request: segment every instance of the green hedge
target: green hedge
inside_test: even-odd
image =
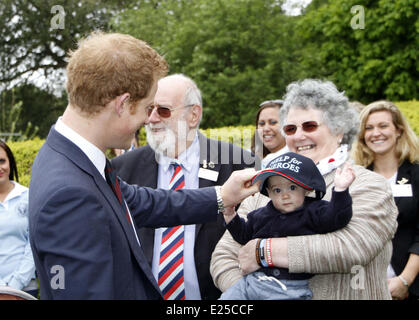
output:
[[[395,102],[396,105],[401,111],[408,121],[410,125],[417,135],[419,136],[419,101],[415,100],[411,100],[413,101]]]
[[[17,163],[18,172],[19,176],[19,181],[22,185],[29,186],[30,176],[32,165],[35,158],[39,150],[45,141],[38,138],[33,139],[35,140],[30,140],[18,142],[9,142],[7,143],[14,155]]]
[[[240,145],[246,149],[250,149],[251,138],[253,134],[255,129],[255,125],[250,125],[246,126],[240,126],[236,127],[232,126],[217,128],[200,129],[201,132],[206,136],[213,139],[218,140],[218,139]],[[140,129],[139,140],[140,146],[147,145],[146,136],[144,127]]]
[[[20,183],[26,186],[29,186],[31,167],[37,153],[45,140],[37,139],[20,142],[7,142],[14,154],[17,162]],[[201,129],[201,132],[207,136],[214,139],[218,139],[240,145],[246,149],[250,149],[251,138],[255,129],[254,125],[234,127],[232,126],[213,129]],[[402,111],[408,120],[415,133],[419,136],[419,101],[413,100],[414,101],[398,102],[395,103]],[[140,145],[146,145],[146,137],[144,128],[142,128],[139,135]]]

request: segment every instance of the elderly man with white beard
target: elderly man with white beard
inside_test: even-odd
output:
[[[160,79],[153,106],[148,109],[149,123],[146,127],[148,145],[134,150],[112,160],[112,164],[121,178],[129,183],[154,188],[170,189],[183,187],[190,189],[221,185],[225,182],[233,171],[254,166],[255,157],[248,152],[235,145],[206,138],[198,129],[202,116],[202,100],[200,91],[193,80],[180,73]],[[144,228],[138,231],[141,244],[165,299],[208,300],[218,299],[221,293],[214,285],[209,269],[212,252],[225,230],[222,215],[218,221],[202,224],[183,226],[180,230],[172,231],[165,228],[154,229]],[[173,250],[169,248],[172,235],[178,235]],[[173,262],[168,260],[174,258]]]

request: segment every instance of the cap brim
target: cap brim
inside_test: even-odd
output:
[[[313,191],[313,188],[304,184],[298,180],[285,174],[284,173],[269,169],[265,169],[267,170],[263,170],[254,176],[251,181],[252,185],[256,182],[258,181],[262,181],[261,185],[260,186],[260,192],[263,194],[267,195],[267,193],[265,189],[265,183],[266,179],[272,176],[277,175],[281,176],[287,179],[305,189],[309,191]]]

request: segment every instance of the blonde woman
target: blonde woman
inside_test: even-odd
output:
[[[393,252],[391,262],[388,268],[388,284],[393,299],[419,299],[419,293],[419,251],[419,140],[398,108],[390,101],[377,101],[366,106],[360,113],[360,133],[353,149],[355,162],[385,177],[390,183],[399,213],[397,220],[398,226],[393,242]]]

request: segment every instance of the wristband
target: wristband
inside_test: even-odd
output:
[[[268,263],[266,262],[265,255],[265,249],[266,239],[262,239],[260,243],[259,249],[260,255],[261,265],[264,267],[268,267]]]
[[[273,263],[271,247],[271,242],[272,238],[268,238],[266,242],[266,260],[269,268],[274,266]]]
[[[259,266],[262,266],[260,256],[259,248],[261,240],[262,239],[258,239],[256,244],[256,248],[255,252],[256,256],[256,261]]]
[[[400,279],[403,284],[404,285],[408,288],[409,288],[409,284],[406,279],[405,279],[400,275],[397,277]]]

